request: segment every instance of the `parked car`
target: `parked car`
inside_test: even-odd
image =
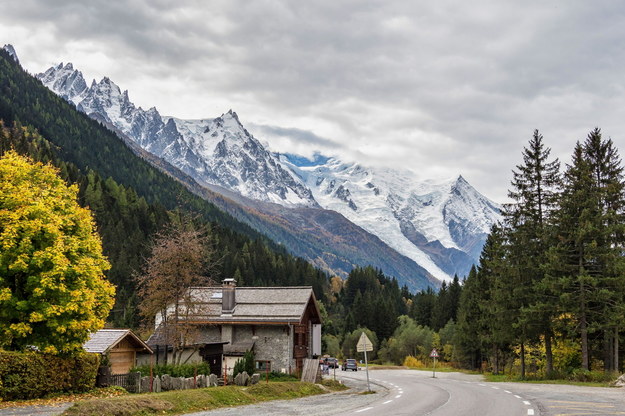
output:
[[[329,368],[339,368],[339,364],[338,359],[331,357],[329,357],[324,359],[325,363]]]
[[[358,365],[356,360],[354,359],[347,359],[343,362],[342,366],[342,370],[345,371],[349,370],[356,371],[358,370]]]

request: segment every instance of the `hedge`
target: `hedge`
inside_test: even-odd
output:
[[[0,400],[30,399],[44,397],[52,393],[73,392],[83,392],[94,388],[97,373],[100,362],[99,354],[82,353],[72,357],[63,357],[48,355],[37,352],[22,352],[0,351]]]

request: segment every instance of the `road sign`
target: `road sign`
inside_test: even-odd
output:
[[[357,352],[373,351],[373,345],[372,343],[364,332],[362,332],[357,344]]]
[[[431,351],[430,356],[432,358],[438,358],[439,356],[439,355],[436,349],[435,348]]]

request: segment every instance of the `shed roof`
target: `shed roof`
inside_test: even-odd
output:
[[[153,353],[149,346],[145,343],[130,330],[128,329],[102,329],[94,333],[91,333],[88,341],[83,344],[83,348],[88,352],[104,354],[114,347],[125,338],[129,336],[129,340],[139,348],[143,350],[147,350],[149,353]]]

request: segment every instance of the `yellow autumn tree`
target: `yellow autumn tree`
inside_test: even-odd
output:
[[[10,150],[0,160],[0,349],[22,350],[34,347],[45,353],[68,354],[79,351],[91,332],[102,328],[114,301],[114,288],[105,278],[104,273],[110,266],[102,253],[101,240],[94,230],[94,224],[90,211],[77,205],[77,186],[67,186],[53,167],[34,162]]]

